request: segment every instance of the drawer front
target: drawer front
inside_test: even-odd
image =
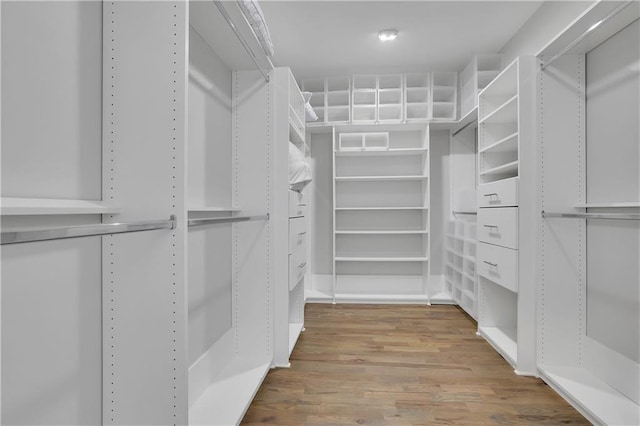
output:
[[[478,207],[495,207],[518,206],[518,182],[516,178],[485,184],[479,185],[478,192]]]
[[[294,289],[304,276],[306,272],[307,267],[306,260],[306,246],[301,247],[292,254],[289,255],[289,290]]]
[[[518,292],[518,251],[511,249],[484,243],[479,243],[478,252],[478,262],[477,267],[479,275],[504,287],[511,291]]]
[[[518,249],[518,207],[508,207],[506,208],[484,209],[479,209],[478,214],[478,227],[477,232],[479,241],[493,244],[514,249]]]
[[[301,194],[295,191],[289,190],[289,218],[304,216],[306,215],[306,207],[307,207],[305,197]]]
[[[307,232],[306,225],[306,221],[304,217],[298,217],[289,219],[289,254],[291,254],[295,251],[302,246],[306,246]]]

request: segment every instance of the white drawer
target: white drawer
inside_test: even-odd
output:
[[[518,251],[485,243],[479,243],[478,252],[478,262],[477,267],[479,275],[504,287],[511,291],[518,292]]]
[[[304,276],[307,268],[306,259],[306,246],[301,247],[292,254],[289,255],[289,290],[293,290],[296,286]]]
[[[291,254],[295,251],[302,246],[306,247],[307,231],[306,224],[306,220],[303,216],[289,219],[289,254]]]
[[[305,198],[303,195],[295,191],[289,190],[289,218],[295,217],[306,216],[306,208],[307,206]]]
[[[479,209],[478,214],[478,224],[477,235],[479,241],[490,243],[513,249],[518,249],[518,207],[504,207],[506,208]]]
[[[495,207],[518,206],[518,182],[517,178],[513,178],[500,181],[479,185],[478,190],[478,207]]]

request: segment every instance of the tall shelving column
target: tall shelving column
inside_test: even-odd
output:
[[[380,126],[361,128],[347,127],[338,129],[334,139],[334,284],[336,301],[375,302],[427,302],[427,283],[429,272],[429,166],[428,131],[426,126],[402,127],[391,127],[388,132],[379,132]]]
[[[538,188],[535,223],[539,241],[537,280],[537,319],[538,325],[537,366],[540,377],[594,424],[629,425],[640,424],[640,355],[639,347],[640,307],[638,258],[640,237],[639,144],[639,130],[636,119],[640,110],[640,102],[637,95],[640,85],[639,63],[640,3],[597,2],[538,54],[541,66],[537,76],[539,149],[537,153]],[[590,29],[589,37],[575,44],[576,36]],[[570,51],[561,54],[568,45],[574,46]]]
[[[301,195],[289,189],[289,145],[293,143],[304,155],[308,150],[305,140],[305,125],[301,118],[304,114],[304,100],[290,69],[282,67],[274,69],[272,76],[274,91],[273,101],[275,110],[273,127],[274,137],[274,154],[271,159],[272,163],[272,174],[274,182],[272,188],[273,207],[271,221],[273,234],[281,237],[274,241],[275,250],[273,254],[274,260],[274,365],[278,367],[288,367],[290,355],[304,326],[304,277],[306,273],[307,257],[307,223],[305,206],[299,206]]]
[[[479,307],[479,333],[493,345],[513,366],[518,374],[535,375],[535,297],[533,273],[535,237],[527,220],[533,210],[535,171],[532,165],[534,157],[531,153],[534,141],[534,112],[532,108],[534,58],[520,57],[513,62],[490,84],[479,94],[478,215],[478,266],[480,302]]]

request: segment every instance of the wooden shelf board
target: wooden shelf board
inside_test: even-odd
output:
[[[79,200],[57,199],[24,198],[2,197],[0,200],[0,211],[1,215],[50,215],[77,214],[116,214],[121,212],[120,208],[112,206],[102,201],[96,200]]]
[[[511,329],[508,329],[496,327],[479,327],[479,332],[515,369],[517,362],[517,341],[512,337],[517,335],[515,328]]]
[[[225,424],[225,425],[238,424],[244,415],[269,370],[271,366],[271,361],[259,358],[234,358],[220,373],[214,381],[194,403],[189,409],[189,425],[198,425]]]
[[[594,424],[631,425],[640,424],[640,407],[632,401],[605,383],[583,368],[576,367],[554,366],[543,366],[538,369],[541,377],[555,390],[566,399]]]

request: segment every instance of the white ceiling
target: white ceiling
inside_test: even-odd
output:
[[[290,66],[298,79],[307,77],[354,73],[429,70],[461,70],[475,53],[497,53],[541,5],[541,1],[307,1],[273,1],[263,0],[261,4],[275,47],[274,62],[276,66]],[[399,30],[399,36],[395,41],[383,43],[377,39],[378,30],[392,28]]]

